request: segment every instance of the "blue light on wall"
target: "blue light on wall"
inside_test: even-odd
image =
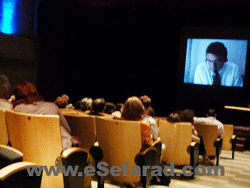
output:
[[[14,17],[15,19],[16,4],[18,0],[2,0],[2,8],[1,17],[0,24],[1,22],[0,28],[1,32],[7,34],[14,34],[15,32],[15,22]]]

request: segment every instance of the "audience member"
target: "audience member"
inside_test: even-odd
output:
[[[123,103],[117,103],[116,106],[116,110],[114,111],[120,111],[121,112],[122,111]]]
[[[145,111],[144,106],[140,99],[138,97],[132,96],[134,97],[130,97],[125,101],[121,114],[121,118],[125,120],[140,121],[141,121],[141,130],[142,146],[142,150],[143,150],[150,146],[153,142],[152,134],[151,129],[150,123],[147,121],[143,121],[143,117],[144,111]]]
[[[90,113],[88,114],[92,115],[103,116],[102,112],[103,113],[104,112],[105,104],[105,100],[102,98],[98,98],[94,100],[92,104],[92,109]]]
[[[61,127],[62,144],[64,150],[72,146],[72,144],[77,144],[79,143],[75,140],[73,138],[70,134],[71,130],[66,120],[62,114],[60,110],[54,103],[50,102],[45,102],[44,98],[38,93],[35,86],[30,82],[26,81],[16,85],[14,88],[15,99],[13,102],[13,106],[15,111],[19,112],[35,114],[50,115],[59,115],[59,119]]]
[[[77,100],[77,101],[74,106],[75,109],[77,110],[81,109],[81,100]]]
[[[143,104],[145,109],[145,113],[147,113],[147,111],[149,111],[151,107],[152,109],[151,104],[151,98],[146,95],[144,95],[140,97],[140,101],[141,100]]]
[[[7,76],[3,75],[0,75],[0,110],[5,111],[11,111],[12,109],[12,102],[11,104],[8,100],[10,92],[10,84],[8,79]]]
[[[92,104],[93,102],[92,98],[90,98],[86,97],[82,99],[80,103],[80,108],[83,112],[84,111],[90,110],[91,112],[92,108]]]
[[[186,109],[182,111],[181,110],[180,117],[181,122],[190,122],[192,125],[192,141],[199,143],[200,143],[200,137],[199,139],[198,134],[193,124],[194,123],[193,119],[195,115],[194,111],[192,110]]]
[[[179,113],[175,112],[172,113],[168,116],[167,116],[166,120],[171,123],[181,122],[180,115]]]
[[[56,98],[58,99],[55,100],[55,104],[60,108],[66,108],[69,103],[69,97],[67,95],[63,95]]]
[[[114,103],[112,102],[106,102],[105,105],[104,113],[111,114],[115,111],[116,107]]]
[[[146,104],[146,108],[145,105],[144,106],[145,110],[143,116],[143,120],[149,121],[151,126],[151,130],[154,142],[156,139],[157,141],[158,135],[159,137],[159,132],[155,119],[153,118],[155,114],[155,113],[154,109],[150,106],[147,106],[147,103],[146,102],[142,104],[145,104]],[[142,97],[146,98],[148,99],[144,101],[150,101],[148,100],[152,101],[151,100],[148,96],[143,97],[145,96]]]
[[[207,124],[216,125],[218,129],[218,137],[223,138],[225,134],[224,126],[221,122],[216,119],[217,115],[216,111],[213,109],[209,109],[206,115],[206,118],[200,118],[194,117],[194,123],[202,123]]]

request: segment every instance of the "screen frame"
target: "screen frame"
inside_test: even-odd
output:
[[[245,72],[244,76],[243,85],[242,87],[235,87],[233,86],[228,88],[246,88],[249,82],[248,65],[249,60],[250,42],[249,33],[250,35],[249,28],[245,27],[203,27],[191,26],[189,27],[183,27],[181,28],[179,53],[178,80],[178,84],[181,85],[185,84],[186,85],[192,84],[191,85],[203,86],[191,83],[185,83],[184,80],[185,70],[186,58],[187,40],[192,38],[193,39],[228,39],[243,40],[248,40],[246,56]],[[216,86],[207,85],[203,85],[206,86],[210,87],[214,87]],[[218,86],[221,87],[228,87],[226,86]]]

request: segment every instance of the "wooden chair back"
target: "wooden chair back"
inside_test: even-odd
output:
[[[0,111],[0,144],[5,145],[9,144],[8,143],[9,138],[8,137],[7,127],[6,127],[5,112],[1,110]]]
[[[140,176],[130,176],[131,166],[135,166],[135,156],[140,152],[141,146],[141,126],[139,121],[134,121],[114,120],[109,118],[101,117],[96,117],[96,134],[99,145],[103,152],[103,161],[108,163],[109,167],[114,166],[118,166],[122,167],[125,162],[129,162],[129,168],[127,172],[127,176],[122,175],[115,177],[109,174],[106,178],[110,180],[117,181],[122,183],[131,182],[140,182]]]
[[[183,123],[185,122],[179,123],[171,123],[165,120],[160,120],[159,123],[159,133],[161,137],[161,142],[165,144],[166,146],[166,151],[163,155],[162,157],[162,161],[164,161],[168,164],[170,164],[170,162],[174,162],[175,165],[185,165],[190,164],[190,154],[189,154],[187,149],[190,145],[192,141],[192,127],[191,123]]]
[[[232,144],[231,140],[233,135],[234,128],[232,124],[224,124],[225,135],[223,139],[222,146],[222,150],[232,150]]]
[[[60,154],[62,150],[62,144],[61,137],[59,120],[59,116],[55,115],[39,115],[23,113],[13,112],[6,112],[6,122],[9,134],[9,138],[13,148],[17,149],[23,153],[23,161],[32,162],[44,166],[55,166],[56,159]],[[43,174],[41,186],[43,188],[53,187],[54,188],[63,188],[63,177],[61,173],[57,176],[47,176],[45,172]]]
[[[211,156],[216,156],[216,147],[215,143],[217,139],[218,135],[218,129],[216,125],[211,125],[200,123],[199,124],[195,124],[195,127],[199,135],[202,136],[205,148],[206,154],[206,155]]]
[[[71,129],[71,134],[74,136],[78,136],[80,140],[80,147],[81,147],[89,151],[90,147],[94,145],[96,138],[95,118],[95,116],[88,115],[82,114],[66,114],[64,115]]]

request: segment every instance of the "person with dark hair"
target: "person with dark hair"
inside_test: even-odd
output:
[[[190,122],[192,125],[192,141],[199,143],[200,143],[200,138],[198,136],[197,130],[195,128],[193,124],[194,122],[193,117],[194,119],[195,115],[194,111],[189,109],[186,109],[180,112],[180,118],[181,122]]]
[[[105,105],[105,101],[104,98],[99,98],[95,99],[92,103],[92,109],[90,113],[88,114],[91,115],[103,116],[104,115],[100,113],[104,112]]]
[[[216,119],[217,114],[215,110],[216,109],[210,109],[207,111],[206,118],[200,118],[194,117],[194,124],[200,123],[212,125],[216,125],[218,129],[218,137],[223,138],[225,134],[224,126],[221,122]],[[214,165],[215,159],[214,161],[214,156],[207,156],[204,152],[203,159],[204,163],[206,163],[210,165]]]
[[[157,141],[158,135],[159,137],[159,132],[155,119],[153,118],[155,114],[155,112],[153,108],[151,106],[151,98],[146,95],[144,95],[140,97],[140,99],[142,102],[144,106],[144,109],[143,120],[149,121],[151,126],[151,130],[154,142],[156,139]]]
[[[219,42],[214,42],[210,44],[209,45],[206,50],[206,58],[204,63],[200,63],[197,67],[195,71],[194,80],[194,84],[207,85],[214,85],[231,86],[242,87],[243,84],[239,70],[239,69],[236,64],[229,61],[228,62],[227,55],[227,49],[223,43]]]
[[[171,123],[181,122],[180,115],[181,114],[177,113],[174,112],[172,113],[171,114],[167,116],[166,120]]]
[[[112,102],[106,102],[105,106],[104,113],[111,114],[115,111],[116,107],[114,103]]]
[[[218,129],[218,137],[223,138],[225,134],[224,126],[220,121],[216,119],[217,115],[216,111],[214,110],[216,109],[209,109],[207,112],[206,117],[204,118],[200,118],[194,117],[194,123],[202,123],[207,124],[216,125]]]
[[[15,111],[25,113],[37,114],[48,115],[58,115],[61,129],[61,133],[63,150],[67,149],[73,145],[77,145],[79,143],[69,134],[71,134],[71,130],[65,118],[58,107],[52,102],[46,102],[42,96],[37,92],[35,85],[30,82],[26,81],[15,86],[14,89],[15,100],[12,101],[13,105]]]

